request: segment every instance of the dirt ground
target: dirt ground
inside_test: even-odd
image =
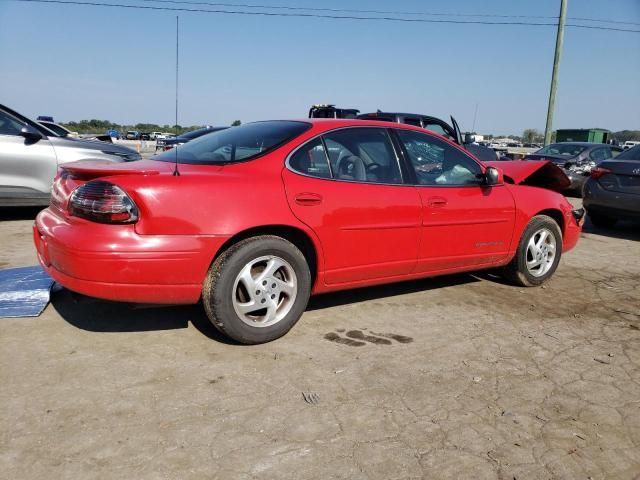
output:
[[[555,276],[544,288],[524,289],[507,285],[487,274],[452,276],[328,295],[313,299],[308,311],[288,335],[270,344],[250,347],[231,344],[210,329],[200,307],[149,308],[99,301],[60,291],[39,318],[0,319],[0,478],[12,479],[386,479],[640,479],[640,231],[636,224],[608,230],[587,227],[577,248],[565,255]],[[33,211],[3,211],[0,232],[0,268],[36,264],[30,232]]]

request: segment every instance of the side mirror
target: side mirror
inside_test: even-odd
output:
[[[42,134],[37,130],[33,127],[27,124],[22,127],[20,134],[23,137],[28,141],[35,142],[43,138]]]
[[[488,167],[485,171],[485,184],[489,186],[502,185],[504,182],[503,172],[499,169],[494,167]]]

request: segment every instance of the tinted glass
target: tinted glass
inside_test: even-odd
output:
[[[640,145],[635,146],[629,149],[625,150],[616,157],[617,160],[640,160]]]
[[[46,123],[42,124],[54,133],[58,135],[58,136],[65,137],[69,135],[69,132],[67,131],[62,127],[56,124]]]
[[[535,152],[535,154],[548,155],[564,156],[568,158],[576,156],[583,152],[586,148],[585,146],[577,145],[568,143],[566,144],[561,143],[557,144],[550,144]]]
[[[208,133],[211,133],[222,129],[220,128],[202,128],[204,129],[200,129],[193,131],[185,133],[179,136],[181,138],[193,139],[199,137]]]
[[[164,161],[174,162],[177,154],[179,163],[198,164],[214,164],[236,162],[250,159],[263,154],[291,140],[310,128],[310,124],[304,122],[286,121],[268,121],[249,123],[241,126],[218,131],[195,139],[177,148],[177,152],[172,150],[157,155],[152,159]]]
[[[331,178],[331,173],[327,157],[321,140],[318,138],[307,143],[301,147],[294,153],[289,160],[290,168],[296,171],[310,176],[324,178]]]
[[[0,112],[0,135],[20,135],[21,130],[23,126],[22,124],[8,115],[1,111]]]
[[[590,159],[597,163],[601,162],[611,157],[610,151],[608,147],[604,147],[602,148],[594,149],[594,150],[590,152]]]
[[[397,130],[398,135],[408,155],[416,174],[418,185],[471,185],[482,183],[480,166],[471,158],[456,148],[432,136],[408,130]]]
[[[349,128],[328,133],[324,137],[333,174],[336,179],[376,183],[396,184],[402,182],[397,160],[390,140],[387,131],[381,128]]]

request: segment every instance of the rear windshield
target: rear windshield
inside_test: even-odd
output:
[[[202,136],[178,147],[177,150],[170,150],[157,155],[152,159],[170,162],[175,162],[177,157],[179,163],[192,164],[217,164],[237,162],[254,158],[270,151],[300,135],[311,127],[310,123],[293,121],[265,121],[252,123],[230,128]]]
[[[636,146],[626,150],[621,153],[614,159],[618,160],[640,160],[640,145]]]
[[[534,153],[540,155],[553,155],[567,157],[573,157],[578,155],[583,152],[586,148],[585,146],[572,144],[564,144],[560,143],[558,144],[554,144],[548,145],[539,150]]]

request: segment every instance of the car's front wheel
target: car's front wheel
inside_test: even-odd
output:
[[[506,278],[522,286],[538,286],[552,276],[558,265],[562,251],[562,234],[559,226],[551,217],[544,215],[537,215],[531,219],[523,233],[513,260],[505,267],[504,272]]]
[[[218,257],[210,267],[203,288],[203,304],[209,319],[217,329],[240,343],[249,344],[265,343],[280,337],[290,330],[305,310],[311,290],[311,277],[309,267],[303,254],[296,246],[281,237],[266,235],[243,240],[232,246]]]

